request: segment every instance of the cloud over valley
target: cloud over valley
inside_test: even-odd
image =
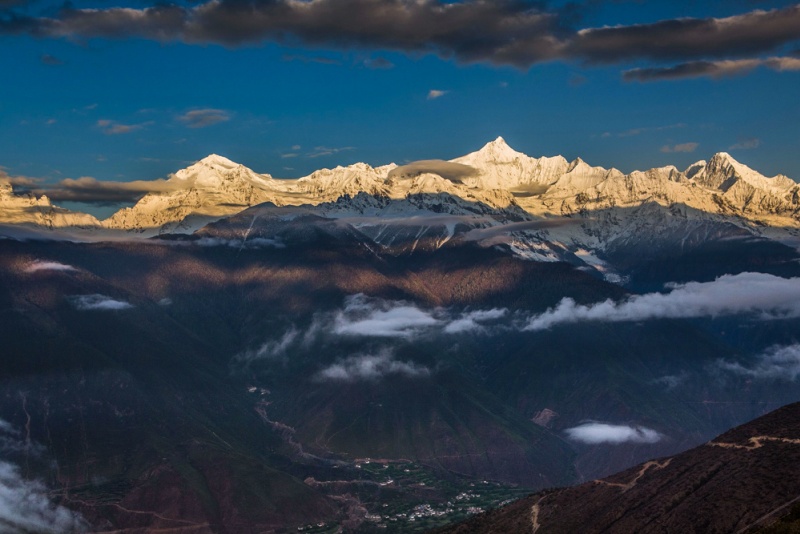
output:
[[[566,434],[572,440],[591,445],[604,444],[621,444],[625,443],[646,444],[656,443],[662,439],[662,435],[652,429],[641,426],[617,425],[595,422],[587,422],[565,430]]]
[[[100,294],[92,294],[88,295],[78,295],[67,297],[69,301],[77,311],[113,311],[129,309],[135,307],[127,301],[118,300],[108,296]]]
[[[589,321],[606,322],[638,321],[654,319],[712,317],[742,314],[750,314],[762,319],[800,317],[800,278],[781,278],[770,274],[746,272],[735,275],[724,275],[711,282],[689,282],[682,284],[669,284],[669,293],[651,293],[632,296],[620,302],[610,300],[588,305],[577,304],[573,299],[565,298],[555,307],[531,318],[524,329],[533,331],[546,329],[558,325]]]
[[[431,372],[429,368],[410,361],[397,361],[390,349],[382,349],[377,355],[354,355],[338,361],[324,368],[315,375],[315,381],[341,381],[350,382],[362,380],[377,380],[392,375],[396,375],[414,378],[430,376]]]
[[[81,515],[51,501],[46,485],[38,480],[24,477],[19,467],[7,459],[8,455],[24,451],[38,456],[43,453],[43,448],[36,443],[26,444],[17,430],[6,421],[0,419],[0,452],[4,457],[0,462],[0,531],[12,533],[34,532],[39,533],[74,533],[87,531],[88,526]]]

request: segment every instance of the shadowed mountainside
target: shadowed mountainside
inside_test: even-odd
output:
[[[585,483],[572,488],[549,490],[528,497],[503,508],[475,517],[464,523],[436,532],[447,533],[537,533],[606,532],[611,533],[646,532],[755,532],[789,514],[800,495],[800,403],[795,403],[724,433],[711,441],[677,456],[650,461],[610,477]],[[777,524],[764,532],[788,532],[790,527]]]

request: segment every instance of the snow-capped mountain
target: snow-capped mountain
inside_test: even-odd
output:
[[[263,202],[279,202],[280,184],[269,175],[261,175],[222,156],[210,155],[189,167],[174,174],[167,182],[172,189],[166,192],[148,193],[135,206],[120,210],[104,222],[105,227],[150,234],[169,232],[190,232],[210,222]]]
[[[524,190],[533,186],[539,186],[538,190],[553,184],[570,169],[570,164],[562,156],[534,158],[528,156],[511,148],[501,136],[487,144],[478,151],[451,161],[470,166],[478,171],[478,176],[463,180],[469,186],[482,189],[502,189],[511,191]]]
[[[448,162],[436,160],[400,166],[393,164],[375,167],[362,163],[319,170],[297,180],[277,180],[214,154],[170,176],[166,190],[147,194],[133,207],[122,209],[101,224],[105,229],[147,236],[166,233],[191,233],[205,225],[264,202],[274,207],[303,206],[325,220],[345,221],[378,244],[393,243],[393,250],[414,250],[421,241],[441,244],[466,238],[487,245],[507,245],[513,253],[533,259],[562,259],[574,255],[596,268],[602,264],[600,257],[625,247],[689,246],[702,241],[734,236],[752,236],[783,240],[796,239],[800,234],[800,186],[784,175],[768,178],[721,152],[682,171],[672,166],[628,173],[592,166],[579,158],[571,162],[560,156],[533,158],[514,150],[500,136],[479,150]],[[8,186],[0,192],[4,222],[27,222],[49,228],[99,225],[94,218],[53,207],[47,198],[14,197]],[[554,255],[524,252],[544,249],[560,251]],[[452,226],[451,217],[460,217],[469,223]]]

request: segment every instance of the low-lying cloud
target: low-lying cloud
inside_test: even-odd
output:
[[[89,526],[79,514],[52,502],[49,497],[47,488],[41,481],[28,479],[22,476],[18,467],[5,459],[0,461],[0,530],[7,532],[66,533],[86,532]],[[43,448],[35,443],[27,443],[20,439],[20,433],[4,420],[0,420],[0,443],[4,456],[10,453],[24,451],[38,455],[43,452]]]
[[[570,298],[565,298],[555,307],[530,319],[524,330],[543,330],[557,325],[588,321],[609,322],[637,321],[650,319],[712,317],[742,314],[753,314],[763,319],[800,317],[800,278],[782,278],[768,274],[747,272],[735,275],[724,275],[711,282],[693,282],[669,285],[670,293],[653,293],[632,296],[620,303],[609,300],[589,305],[580,305]]]
[[[430,332],[451,334],[482,331],[488,324],[492,324],[506,315],[508,311],[504,309],[478,310],[466,311],[460,313],[440,308],[426,310],[413,304],[401,301],[388,301],[368,297],[362,294],[348,297],[342,310],[335,313],[330,330],[336,335],[409,339],[415,336]]]
[[[444,327],[443,332],[450,334],[455,334],[474,331],[482,331],[485,327],[482,323],[499,320],[508,314],[508,310],[495,308],[488,310],[478,310],[466,313],[451,321]]]
[[[77,271],[77,269],[70,265],[54,261],[37,260],[29,264],[25,269],[26,272],[30,273],[42,271],[57,271],[64,272]]]
[[[587,422],[575,427],[564,430],[571,440],[593,445],[600,444],[621,444],[625,443],[648,444],[656,443],[661,440],[663,436],[655,430],[641,426],[617,425],[595,422]]]
[[[464,334],[470,333],[481,335],[501,326],[509,312],[505,309],[475,310],[456,311],[442,308],[425,309],[405,301],[390,301],[359,294],[346,297],[342,308],[333,311],[317,313],[308,326],[290,325],[278,336],[267,340],[257,348],[240,352],[232,360],[246,365],[258,361],[287,361],[294,355],[304,353],[319,345],[329,347],[341,341],[356,338],[364,338],[379,346],[383,344],[414,341],[425,336]]]
[[[718,362],[719,368],[733,373],[758,379],[766,379],[794,381],[800,376],[800,343],[786,346],[774,346],[758,356],[754,364],[749,367],[737,362],[723,361]]]
[[[441,324],[441,320],[436,318],[433,314],[410,304],[391,302],[374,299],[369,299],[362,294],[347,298],[344,308],[335,315],[332,330],[336,335],[399,338],[409,338],[423,330]]]
[[[75,533],[87,531],[88,525],[80,515],[50,501],[47,490],[44,484],[36,480],[27,480],[21,476],[18,466],[0,460],[0,529],[7,532]]]
[[[135,306],[125,301],[118,300],[101,294],[91,294],[89,295],[79,295],[67,297],[75,309],[82,311],[112,311],[129,309]]]
[[[283,334],[280,338],[272,340],[268,340],[256,349],[242,352],[233,357],[235,362],[247,363],[259,360],[280,360],[286,358],[292,350],[297,350],[302,347],[307,349],[313,340],[313,334],[307,334],[304,336],[297,328],[292,327]],[[309,332],[313,332],[312,328]]]
[[[415,378],[430,376],[431,372],[429,368],[410,361],[399,361],[395,359],[391,350],[385,349],[376,355],[357,355],[348,357],[333,364],[319,371],[315,376],[315,381],[343,381],[347,382],[362,381],[375,381],[391,375]]]

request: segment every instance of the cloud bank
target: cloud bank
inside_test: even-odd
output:
[[[123,310],[133,308],[133,305],[125,301],[117,300],[107,296],[99,294],[93,294],[89,295],[79,295],[68,297],[68,299],[75,309],[82,311],[108,311]]]
[[[564,430],[568,437],[572,440],[591,445],[600,444],[619,444],[626,443],[649,444],[658,442],[663,436],[656,431],[647,427],[622,425],[613,425],[604,423],[592,422],[587,422],[575,427]]]
[[[733,373],[758,379],[773,379],[789,381],[795,381],[800,375],[800,344],[773,347],[758,356],[755,364],[751,367],[747,367],[737,362],[722,361],[718,362],[719,368]]]
[[[430,376],[431,372],[428,368],[409,361],[396,361],[390,349],[385,349],[377,355],[360,355],[352,356],[328,366],[315,375],[315,381],[342,381],[349,382],[370,380],[375,381],[390,375],[396,375],[414,378]]]
[[[779,50],[800,40],[800,4],[772,10],[756,10],[725,18],[677,18],[650,23],[576,30],[572,27],[581,8],[575,3],[569,3],[562,9],[546,9],[545,3],[516,0],[466,0],[451,2],[443,0],[269,0],[212,0],[193,5],[161,4],[143,8],[76,9],[68,4],[52,17],[36,17],[11,10],[0,16],[0,33],[55,38],[141,38],[164,42],[177,41],[190,44],[219,44],[232,47],[273,42],[295,46],[398,51],[411,55],[430,54],[464,63],[478,62],[527,68],[538,63],[557,60],[601,64],[647,60],[655,62],[686,62],[752,58]]]
[[[590,305],[578,305],[573,299],[565,298],[555,307],[530,319],[524,330],[543,330],[557,325],[588,321],[607,322],[637,321],[650,319],[712,317],[742,314],[754,314],[762,318],[779,318],[800,317],[800,278],[784,278],[762,273],[742,273],[735,275],[724,275],[711,282],[690,282],[683,284],[671,284],[669,294],[653,293],[633,296],[622,302],[606,301]]]
[[[316,314],[308,326],[290,325],[280,336],[267,340],[255,349],[244,351],[234,356],[233,362],[248,364],[257,361],[286,361],[294,355],[306,352],[317,346],[330,347],[341,341],[356,338],[366,338],[378,344],[412,341],[428,335],[484,334],[504,320],[508,313],[506,309],[456,311],[438,308],[427,310],[405,301],[389,301],[358,294],[347,297],[340,309]],[[381,360],[364,360],[384,369],[386,352],[380,352]],[[351,369],[343,362],[338,363],[346,369]]]

